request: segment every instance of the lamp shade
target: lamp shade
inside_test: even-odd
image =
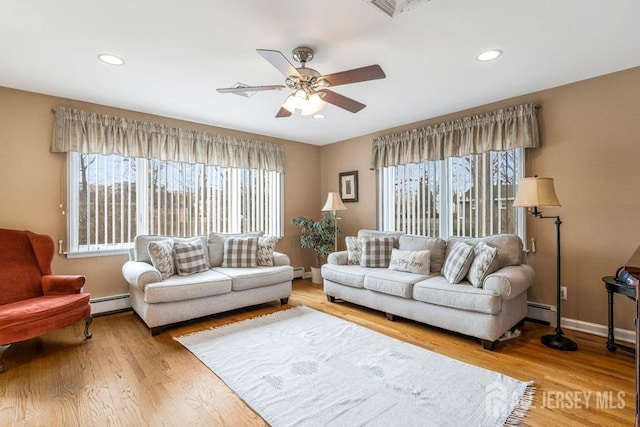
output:
[[[515,207],[555,206],[561,206],[555,192],[553,178],[528,177],[530,178],[523,178],[519,180],[517,192],[513,205]]]
[[[325,204],[321,210],[324,211],[338,211],[347,210],[341,199],[341,198],[337,192],[329,192]]]

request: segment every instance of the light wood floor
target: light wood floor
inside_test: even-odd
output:
[[[172,338],[187,333],[285,309],[274,303],[214,316],[168,330],[153,338],[141,321],[131,312],[127,312],[97,317],[92,324],[93,339],[84,341],[81,323],[26,342],[14,344],[7,353],[5,360],[6,372],[0,375],[0,426],[187,426],[262,426],[266,423],[249,408],[214,374]],[[289,305],[306,305],[433,351],[522,380],[533,380],[538,390],[524,425],[539,426],[571,426],[575,425],[632,426],[635,412],[635,366],[633,357],[620,351],[613,353],[606,350],[604,338],[571,331],[564,331],[579,344],[579,350],[574,353],[559,352],[540,345],[540,335],[553,332],[550,327],[527,322],[519,338],[498,344],[493,352],[483,350],[479,341],[402,319],[390,323],[382,313],[342,302],[328,303],[320,286],[305,280],[296,280]]]

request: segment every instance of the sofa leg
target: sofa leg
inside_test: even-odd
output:
[[[92,338],[92,334],[89,332],[89,328],[93,321],[93,317],[92,316],[88,316],[90,317],[85,318],[85,324],[84,335],[86,339],[90,339]]]
[[[492,351],[494,350],[496,341],[484,340],[483,338],[482,343],[483,349],[490,351]]]
[[[334,297],[330,295],[326,295],[328,302],[332,302],[331,303],[335,302],[335,297]]]
[[[391,321],[395,321],[396,320],[396,316],[390,313],[385,313],[386,315],[387,320]]]
[[[2,344],[4,345],[0,345],[0,373],[3,373],[5,369],[4,366],[4,356],[6,352],[9,348],[11,344]]]
[[[281,298],[280,301],[281,305],[285,305],[288,304],[288,299],[290,298],[286,297],[288,298]]]
[[[159,327],[154,327],[150,328],[150,331],[152,336],[156,336],[160,334],[164,329],[164,326],[157,326]]]

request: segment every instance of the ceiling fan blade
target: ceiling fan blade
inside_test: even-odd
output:
[[[378,64],[368,66],[350,70],[331,74],[323,76],[320,78],[327,80],[330,86],[334,86],[365,81],[385,78],[386,76],[383,70]]]
[[[318,92],[322,92],[326,95],[322,99],[326,102],[330,103],[353,113],[356,113],[366,107],[366,105],[347,97],[326,89],[324,89]]]
[[[295,67],[291,64],[281,52],[273,50],[257,49],[257,52],[265,59],[269,62],[284,75],[287,77],[291,76],[302,77]]]
[[[277,118],[288,117],[292,115],[292,113],[284,108],[285,107],[281,107],[275,117]]]
[[[215,90],[220,93],[233,93],[252,92],[256,91],[277,90],[282,90],[288,88],[283,85],[268,85],[266,86],[243,86],[224,88],[219,88]]]

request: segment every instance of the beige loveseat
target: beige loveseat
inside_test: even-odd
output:
[[[447,240],[409,235],[401,233],[360,230],[357,238],[351,238],[351,244],[356,246],[353,250],[333,253],[328,257],[328,263],[322,266],[322,272],[324,291],[329,301],[334,302],[336,298],[385,312],[390,320],[399,316],[481,339],[485,349],[493,349],[496,340],[516,325],[521,326],[527,313],[527,290],[534,280],[534,270],[524,263],[524,253],[521,239],[517,236],[504,234],[475,239],[454,237]],[[394,257],[385,266],[373,267],[363,266],[358,259],[358,244],[364,253],[363,242],[377,242],[386,237],[393,239]],[[447,263],[458,243],[463,244],[455,250],[457,259],[462,251],[468,256],[464,260],[472,266],[477,255],[474,273],[464,271],[464,266],[457,266],[453,258]],[[456,274],[461,277],[451,278]]]
[[[235,242],[262,242],[263,232],[252,232],[240,234],[226,234],[214,233],[187,239],[145,235],[136,236],[130,258],[122,267],[122,274],[129,284],[131,306],[155,335],[171,324],[248,306],[279,300],[281,304],[286,304],[291,293],[293,270],[287,255],[272,251],[274,243],[265,246],[261,245],[254,263],[253,258],[245,260],[247,266],[225,260]],[[164,261],[155,251],[163,246],[173,250],[174,271],[162,261],[171,262],[169,253]],[[179,246],[192,251],[184,262],[179,263],[175,252]],[[268,264],[271,259],[272,266],[258,265],[259,255],[263,255],[263,264]]]

